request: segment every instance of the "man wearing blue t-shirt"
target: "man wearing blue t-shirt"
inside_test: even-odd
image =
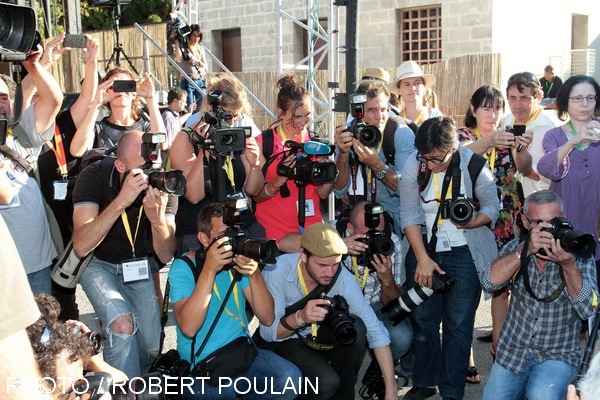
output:
[[[223,221],[223,205],[214,203],[204,207],[198,215],[198,239],[204,249],[183,256],[191,260],[198,273],[196,281],[190,265],[183,258],[174,261],[169,274],[172,301],[177,324],[177,342],[180,355],[192,363],[192,377],[197,378],[203,364],[210,359],[209,355],[238,339],[247,336],[246,300],[250,303],[256,316],[262,324],[271,325],[275,319],[273,299],[266,286],[257,262],[241,255],[234,255],[228,237],[222,236],[227,228]],[[267,350],[258,350],[258,354],[244,372],[231,378],[234,383],[239,379],[251,382],[249,389],[248,384],[230,385],[228,379],[220,380],[218,386],[212,386],[205,380],[195,379],[190,391],[185,387],[182,394],[184,399],[206,398],[233,398],[243,394],[242,398],[266,398],[291,399],[297,396],[290,382],[298,382],[301,375],[299,370],[291,363]],[[202,351],[198,353],[232,284],[233,290],[215,327]],[[241,275],[241,279],[235,283],[236,271]],[[248,345],[254,347],[254,343],[242,343],[242,348]],[[231,268],[226,267],[233,261],[235,265]],[[241,353],[239,363],[243,362]]]

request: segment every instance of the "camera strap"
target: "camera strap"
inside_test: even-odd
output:
[[[460,166],[460,156],[458,151],[453,153],[451,162],[448,167],[445,174],[442,186],[440,200],[438,203],[438,210],[432,228],[432,237],[426,245],[427,254],[431,255],[435,254],[435,252],[437,241],[437,235],[438,223],[441,213],[441,204],[445,198],[450,185],[450,181],[453,180],[453,197],[454,199],[456,183],[458,181],[458,193],[460,190],[460,183],[461,179]],[[426,236],[423,241],[426,242]]]
[[[562,267],[557,264],[559,269],[559,274],[561,278],[561,282],[555,291],[550,295],[544,298],[538,298],[532,290],[528,273],[528,265],[530,261],[529,257],[527,257],[528,246],[530,239],[528,235],[524,242],[523,248],[521,252],[521,263],[519,268],[508,283],[514,284],[522,275],[525,288],[529,295],[539,302],[549,303],[555,300],[559,297],[566,285],[566,283],[563,272]]]

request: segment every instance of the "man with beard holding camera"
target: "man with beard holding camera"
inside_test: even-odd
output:
[[[301,375],[295,366],[272,352],[261,349],[250,358],[244,358],[244,348],[255,348],[248,340],[248,320],[246,312],[246,301],[250,304],[260,323],[270,324],[274,321],[273,299],[266,286],[260,268],[255,260],[232,251],[232,238],[227,237],[228,226],[224,221],[224,206],[218,203],[211,203],[202,208],[197,218],[198,237],[203,249],[188,253],[175,260],[169,273],[169,282],[171,286],[171,297],[177,324],[177,344],[180,355],[191,363],[192,377],[201,376],[203,365],[214,356],[218,360],[223,356],[219,351],[233,352],[235,366],[227,364],[228,372],[236,371],[236,376],[230,376],[235,382],[239,378],[258,382],[250,386],[249,398],[263,391],[262,398],[293,399],[297,394],[290,390],[282,391],[288,380],[297,382]],[[236,395],[236,385],[221,385],[217,387],[197,379],[191,388],[194,393],[184,390],[183,399],[205,398],[198,394],[213,398],[221,396],[233,399]],[[230,347],[232,343],[242,342],[233,351]],[[230,297],[226,298],[230,285],[234,285]],[[224,301],[226,308],[218,315]],[[194,360],[190,359],[193,352]]]
[[[584,237],[582,232],[571,232],[579,235],[578,242],[588,248],[587,253],[580,253],[578,249],[567,249],[564,241],[557,238],[556,217],[564,217],[562,199],[555,193],[547,189],[530,194],[525,200],[522,218],[525,227],[530,230],[529,238],[516,239],[506,244],[501,250],[497,259],[484,272],[483,286],[485,290],[491,293],[507,285],[511,290],[512,296],[507,316],[501,331],[496,351],[496,359],[484,391],[483,399],[513,399],[526,397],[530,400],[565,399],[568,384],[574,380],[581,357],[579,342],[581,319],[586,319],[595,313],[597,302],[596,273],[594,260],[591,256],[595,242],[593,236]]]
[[[275,318],[271,326],[260,324],[260,335],[266,342],[264,346],[297,365],[304,377],[314,384],[318,383],[318,392],[309,390],[298,397],[302,399],[354,399],[354,385],[362,360],[367,339],[381,370],[385,385],[385,400],[397,399],[397,385],[394,374],[389,335],[385,328],[365,299],[353,276],[344,268],[340,268],[341,257],[349,250],[333,226],[325,223],[316,223],[309,226],[302,232],[300,253],[283,255],[279,257],[276,265],[265,268],[264,279],[275,303]]]
[[[158,353],[160,333],[159,314],[153,281],[150,277],[150,263],[156,262],[155,258],[166,264],[172,257],[175,250],[174,229],[175,199],[148,185],[148,178],[141,169],[146,163],[141,153],[143,131],[131,131],[124,134],[118,145],[116,161],[109,157],[91,164],[80,173],[73,192],[74,213],[73,249],[80,258],[94,251],[93,257],[81,277],[81,284],[102,324],[106,341],[103,358],[110,364],[126,373],[130,377],[136,377],[147,370]]]
[[[337,149],[336,164],[339,173],[334,184],[334,193],[338,199],[349,193],[349,205],[355,205],[354,199],[377,201],[383,204],[385,211],[391,215],[394,222],[394,231],[400,236],[400,222],[399,213],[400,203],[398,191],[401,170],[408,157],[414,150],[414,134],[401,117],[389,117],[389,105],[390,93],[384,82],[373,80],[367,80],[360,83],[355,94],[366,94],[367,100],[362,107],[364,114],[362,120],[365,124],[375,126],[382,134],[382,141],[375,147],[366,146],[351,131],[350,126],[341,126],[337,128],[335,137]],[[395,127],[391,135],[385,131]]]
[[[409,319],[405,320],[395,326],[380,309],[386,304],[402,295],[403,291],[402,285],[406,280],[406,274],[404,266],[402,244],[399,237],[391,231],[388,236],[384,230],[384,221],[383,214],[375,214],[374,208],[382,206],[377,203],[370,203],[364,200],[355,205],[350,212],[345,231],[341,232],[348,249],[348,256],[343,259],[342,263],[355,277],[356,281],[362,289],[364,296],[375,312],[377,316],[384,324],[390,335],[392,353],[395,365],[399,362],[401,357],[408,351],[412,343],[412,329]],[[373,235],[373,230],[377,234],[381,234],[375,241],[379,240],[380,246],[375,245],[376,249],[370,249],[366,238]],[[367,219],[380,222],[372,231],[367,225]],[[336,225],[338,232],[344,228],[341,220]]]

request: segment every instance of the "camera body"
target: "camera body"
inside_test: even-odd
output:
[[[510,126],[512,125],[508,125],[505,127],[505,131],[511,133],[515,136],[520,136],[524,134],[526,130],[526,125],[518,125]]]
[[[240,214],[249,207],[249,199],[240,194],[232,195],[224,200],[224,208],[223,223],[228,226],[225,232],[214,240],[223,237],[228,237],[228,241],[222,244],[222,246],[227,244],[231,245],[233,253],[245,256],[263,264],[275,264],[276,258],[279,254],[278,247],[274,239],[253,239],[249,238],[247,232],[238,226],[241,221]],[[230,268],[235,264],[231,263],[224,267],[225,270]]]
[[[333,297],[329,297],[323,294],[320,298],[330,301],[330,305],[320,305],[318,306],[329,310],[323,322],[331,327],[338,342],[343,345],[349,345],[355,342],[357,333],[354,327],[353,321],[349,312],[349,306],[345,298],[341,295],[334,295]]]
[[[394,252],[394,244],[391,238],[391,233],[387,228],[382,231],[377,230],[384,212],[383,207],[380,203],[369,203],[365,205],[364,218],[365,225],[369,230],[367,233],[365,238],[360,238],[355,240],[368,244],[368,248],[363,252],[357,256],[357,265],[370,266],[375,254],[390,255]],[[375,269],[370,269],[371,273]]]
[[[541,228],[540,231],[548,232],[552,234],[554,238],[560,241],[561,247],[567,251],[572,253],[579,257],[586,258],[590,257],[594,252],[596,248],[596,240],[594,236],[580,231],[574,231],[571,223],[565,218],[557,216],[548,222],[553,226],[549,228]],[[545,256],[546,252],[541,248],[538,253]]]
[[[364,105],[367,101],[367,94],[352,94],[350,97],[350,102],[351,114],[354,119],[351,125],[347,127],[347,131],[353,133],[354,138],[359,140],[364,145],[370,147],[377,147],[380,143],[382,139],[382,134],[377,126],[367,124],[363,121],[364,115]]]
[[[329,162],[323,163],[312,160],[310,155],[306,153],[305,144],[298,143],[293,141],[286,141],[285,145],[289,148],[284,154],[277,168],[277,174],[293,180],[297,182],[318,184],[334,182],[337,175],[337,170],[334,163]],[[289,166],[284,164],[285,159],[289,154],[294,154],[295,158]]]
[[[470,221],[473,216],[474,210],[471,200],[462,195],[458,195],[455,199],[447,199],[443,200],[440,206],[441,210],[440,215],[442,219],[449,219],[458,224],[464,224]]]
[[[188,47],[188,36],[191,32],[190,26],[184,23],[180,18],[177,17],[170,20],[167,26],[167,39],[171,41],[177,40],[184,46]]]
[[[141,156],[147,162],[142,169],[144,173],[148,176],[149,185],[173,196],[183,196],[186,180],[182,170],[172,170],[166,171],[162,168],[162,164],[160,152],[160,144],[166,142],[166,133],[145,133],[142,135]],[[143,194],[139,195],[143,198]]]
[[[190,136],[190,140],[192,144],[206,150],[213,150],[217,153],[224,154],[234,152],[243,151],[246,146],[246,138],[251,137],[251,129],[242,127],[240,128],[234,128],[230,127],[228,122],[233,120],[232,114],[224,110],[221,105],[222,99],[222,91],[215,90],[208,93],[208,101],[212,108],[204,113],[202,120],[210,125],[208,132],[208,136],[204,137],[196,133]]]
[[[187,376],[190,371],[190,363],[182,358],[176,349],[172,349],[167,352],[158,356],[154,361],[149,371],[152,372],[159,372],[162,376],[179,377]]]

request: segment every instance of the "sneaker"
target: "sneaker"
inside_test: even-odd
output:
[[[422,400],[432,396],[436,394],[437,390],[434,388],[429,388],[423,387],[413,386],[406,394],[402,400]]]

